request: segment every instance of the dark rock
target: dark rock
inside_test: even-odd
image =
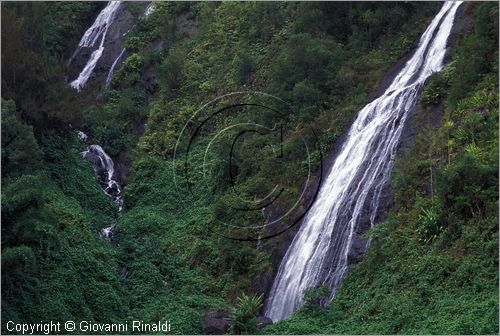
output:
[[[210,311],[205,313],[205,317],[202,324],[204,334],[225,334],[229,331],[230,327],[229,316],[228,312],[223,309],[218,309],[214,311]]]
[[[261,329],[269,325],[272,325],[273,323],[273,321],[269,318],[265,316],[259,316],[257,320],[258,320],[258,328]]]
[[[156,80],[156,75],[154,67],[149,67],[144,73],[141,79],[141,83],[147,93],[151,94],[151,95],[155,93],[159,88],[158,84]]]
[[[360,261],[362,258],[366,250],[367,244],[367,240],[363,239],[358,235],[356,234],[353,238],[353,240],[351,248],[348,254],[348,265],[351,265],[356,263]]]
[[[217,309],[219,310],[209,312],[205,315],[208,317],[219,319],[224,318],[226,319],[230,317],[229,316],[228,312],[223,309]]]
[[[207,335],[216,335],[225,334],[229,331],[230,325],[230,324],[225,318],[206,317],[203,322],[203,333]]]
[[[103,166],[101,157],[95,152],[91,149],[85,152],[84,157],[87,160],[91,163],[94,168],[97,177],[99,181],[103,186],[103,187],[107,186],[108,179],[107,172],[106,168]]]

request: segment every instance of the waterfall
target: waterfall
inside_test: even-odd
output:
[[[106,88],[108,88],[111,82],[113,73],[116,66],[118,62],[122,57],[126,50],[126,48],[123,48],[121,52],[117,58],[116,58],[111,67],[108,73],[106,80]]]
[[[88,147],[86,151],[82,152],[82,156],[91,162],[93,166],[100,183],[103,187],[104,192],[108,195],[113,198],[114,201],[119,207],[121,211],[123,202],[122,197],[122,192],[120,184],[114,179],[115,177],[114,162],[102,148],[100,145],[93,144]]]
[[[104,48],[104,44],[108,30],[114,19],[115,15],[121,4],[121,1],[110,1],[105,8],[101,11],[91,27],[87,30],[80,41],[77,49],[73,55],[72,58],[83,48],[91,48],[95,46],[96,42],[100,39],[99,45],[97,49],[93,51],[83,69],[78,76],[79,77],[69,84],[74,88],[79,91],[84,87],[92,74],[97,63],[103,54]]]
[[[81,131],[77,131],[78,136],[81,141],[86,142],[88,139],[87,133],[86,135],[85,133]]]
[[[123,207],[123,201],[122,188],[119,182],[116,180],[115,173],[114,163],[110,156],[103,150],[101,146],[94,144],[87,147],[87,149],[81,153],[84,158],[91,162],[99,182],[101,185],[104,192],[113,199],[113,200],[118,206],[119,213]],[[103,228],[100,232],[101,237],[108,240],[112,240],[113,234],[114,224]],[[89,139],[88,135],[81,131],[76,130],[78,136],[81,141],[87,143]]]
[[[322,186],[315,202],[310,209],[281,262],[266,304],[265,314],[275,322],[288,317],[303,304],[304,291],[322,284],[326,285],[331,289],[330,302],[334,297],[336,292],[347,271],[350,257],[354,250],[366,250],[368,242],[359,237],[364,228],[373,227],[379,209],[383,189],[387,186],[394,163],[398,143],[409,112],[416,105],[425,80],[433,73],[442,70],[448,37],[450,34],[455,14],[461,2],[446,2],[421,37],[417,49],[383,94],[360,110]]]
[[[108,72],[108,73],[105,84],[107,89],[110,86],[113,74],[115,69],[118,64],[118,63],[122,58],[126,51],[126,48],[123,48],[119,55],[117,57],[112,64]],[[154,2],[151,2],[146,8],[144,12],[144,16],[148,16],[154,11],[155,7]],[[135,26],[134,24],[134,26],[124,33],[123,34],[122,36],[126,36]]]

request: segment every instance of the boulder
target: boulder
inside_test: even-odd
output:
[[[226,319],[221,317],[222,318],[211,317],[209,316],[204,319],[203,324],[203,333],[207,335],[216,335],[225,334],[229,331],[230,325],[230,324]]]
[[[221,318],[225,318],[225,319],[229,318],[229,314],[226,310],[222,309],[217,309],[217,310],[206,313],[206,317],[216,318],[220,319]]]

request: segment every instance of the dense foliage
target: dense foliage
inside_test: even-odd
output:
[[[56,134],[46,135],[38,146],[30,127],[19,122],[15,117],[16,107],[12,101],[2,101],[2,314],[4,320],[23,321],[86,319],[98,319],[113,320],[124,317],[127,309],[125,293],[119,279],[116,249],[100,239],[98,233],[100,228],[113,222],[116,208],[97,183],[90,165],[81,159],[77,151],[78,144],[67,137],[62,138]]]
[[[198,197],[192,201],[185,190],[179,193],[173,174],[185,162],[173,156],[178,135],[195,110],[214,98],[233,91],[264,91],[289,103],[284,118],[288,126],[282,146],[289,160],[279,167],[269,158],[276,148],[263,146],[263,139],[254,133],[243,136],[234,173],[244,195],[266,193],[266,184],[279,184],[296,191],[306,165],[298,147],[307,127],[315,128],[323,151],[330,150],[391,65],[409,53],[440,4],[436,3],[355,3],[158,2],[150,16],[141,16],[125,42],[130,54],[115,73],[110,90],[77,94],[64,80],[64,63],[101,5],[87,2],[2,3],[2,313],[4,321],[33,322],[43,320],[89,320],[108,323],[134,319],[147,321],[170,320],[173,334],[201,334],[203,313],[221,308],[229,312],[233,333],[255,333],[262,299],[258,278],[273,268],[268,254],[258,242],[240,242],[223,237],[241,235],[241,229],[222,226],[218,221],[230,218],[242,226],[263,222],[264,216],[232,211],[226,207],[234,198],[231,186],[224,177],[225,153],[214,145],[214,155],[205,163],[211,168],[204,177],[216,190],[191,186]],[[462,40],[446,70],[434,76],[422,95],[422,126],[411,150],[399,160],[394,180],[395,204],[386,221],[371,233],[375,239],[366,259],[353,270],[331,307],[322,309],[318,304],[328,291],[324,287],[307,293],[307,305],[289,320],[263,330],[270,333],[485,333],[498,331],[498,80],[498,4],[484,4],[470,7],[476,14],[474,30]],[[83,129],[113,157],[132,161],[125,191],[125,210],[118,215],[116,205],[102,192],[90,164],[79,156],[82,146],[67,123]],[[210,128],[214,133],[235,122],[245,122],[253,110],[243,109],[229,117],[216,119]],[[99,238],[99,229],[116,223],[116,240],[110,243]],[[202,135],[192,148],[193,158],[203,157],[209,138]],[[438,105],[445,108],[442,126],[426,121]],[[272,251],[282,237],[266,241],[266,251]],[[293,199],[292,193],[280,200],[279,206],[287,206]],[[313,171],[319,165],[318,150],[313,155]]]

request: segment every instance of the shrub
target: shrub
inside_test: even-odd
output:
[[[244,294],[239,298],[238,297],[238,302],[231,315],[232,325],[231,327],[233,332],[237,334],[251,334],[257,332],[257,315],[262,305],[262,295],[246,296],[248,295]]]
[[[144,61],[142,56],[136,53],[135,53],[131,55],[125,60],[125,61],[121,69],[121,71],[127,80],[133,82],[138,80],[142,71],[144,65]]]
[[[306,290],[304,296],[305,305],[308,306],[323,306],[330,295],[331,293],[330,289],[326,285],[322,285],[317,287]]]
[[[420,101],[423,105],[433,105],[437,104],[442,100],[446,93],[449,86],[448,79],[440,72],[432,75],[428,80],[422,93]]]

